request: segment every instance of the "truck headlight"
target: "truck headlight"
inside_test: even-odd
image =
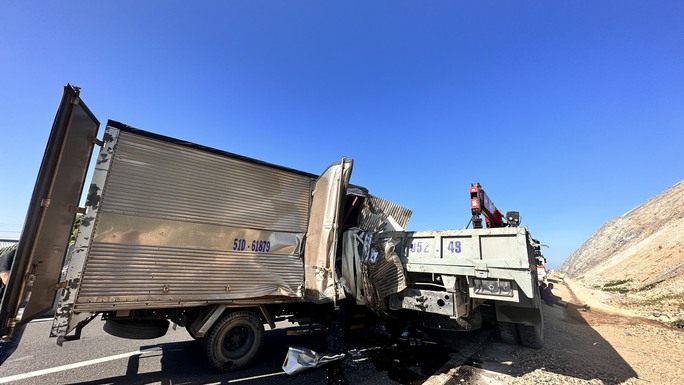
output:
[[[474,279],[474,292],[477,294],[491,295],[511,297],[513,296],[513,286],[511,281],[504,280],[488,279]]]

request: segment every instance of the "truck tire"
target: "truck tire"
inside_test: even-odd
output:
[[[517,345],[520,341],[518,331],[514,323],[498,321],[497,326],[498,330],[500,339],[506,344]]]
[[[109,334],[117,337],[129,339],[152,339],[161,337],[165,335],[169,326],[169,320],[150,320],[146,321],[124,320],[107,320],[103,326],[103,330]]]
[[[538,309],[539,313],[539,321],[536,323],[531,325],[527,324],[517,324],[519,334],[520,336],[521,344],[526,347],[537,349],[541,349],[543,347],[544,335],[544,319],[543,312],[541,306],[541,302],[540,300]]]
[[[248,365],[255,357],[259,351],[262,343],[264,330],[262,321],[254,313],[246,311],[240,311],[227,314],[214,325],[211,330],[203,339],[205,353],[211,365],[220,372],[225,372],[240,369]]]
[[[530,325],[518,324],[517,327],[520,338],[521,344],[526,347],[537,349],[541,349],[543,346],[543,322],[535,325]]]

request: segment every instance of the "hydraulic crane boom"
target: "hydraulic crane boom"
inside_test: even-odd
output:
[[[480,183],[470,185],[470,202],[471,207],[473,228],[483,228],[482,220],[479,215],[484,215],[487,228],[496,227],[506,227],[507,225],[504,221],[503,216],[499,209],[494,204],[485,192]]]

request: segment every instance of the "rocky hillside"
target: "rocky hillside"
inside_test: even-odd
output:
[[[650,304],[652,309],[664,309],[671,314],[681,314],[684,310],[684,180],[620,217],[610,220],[600,228],[564,262],[562,269],[568,276],[581,281],[586,285],[623,295],[618,301],[623,303],[642,304]]]

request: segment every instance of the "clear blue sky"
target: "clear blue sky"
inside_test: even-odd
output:
[[[544,251],[552,267],[556,267],[604,222],[620,215],[682,180],[684,137],[684,2],[678,1],[287,1],[185,1],[47,2],[0,1],[0,179],[0,238],[18,238],[63,85],[70,83],[82,87],[82,97],[103,124],[110,118],[135,127],[314,173],[346,155],[356,161],[351,182],[365,186],[374,194],[413,209],[410,229],[461,229],[469,220],[468,185],[479,181],[502,210],[518,210],[535,237],[552,246]]]

